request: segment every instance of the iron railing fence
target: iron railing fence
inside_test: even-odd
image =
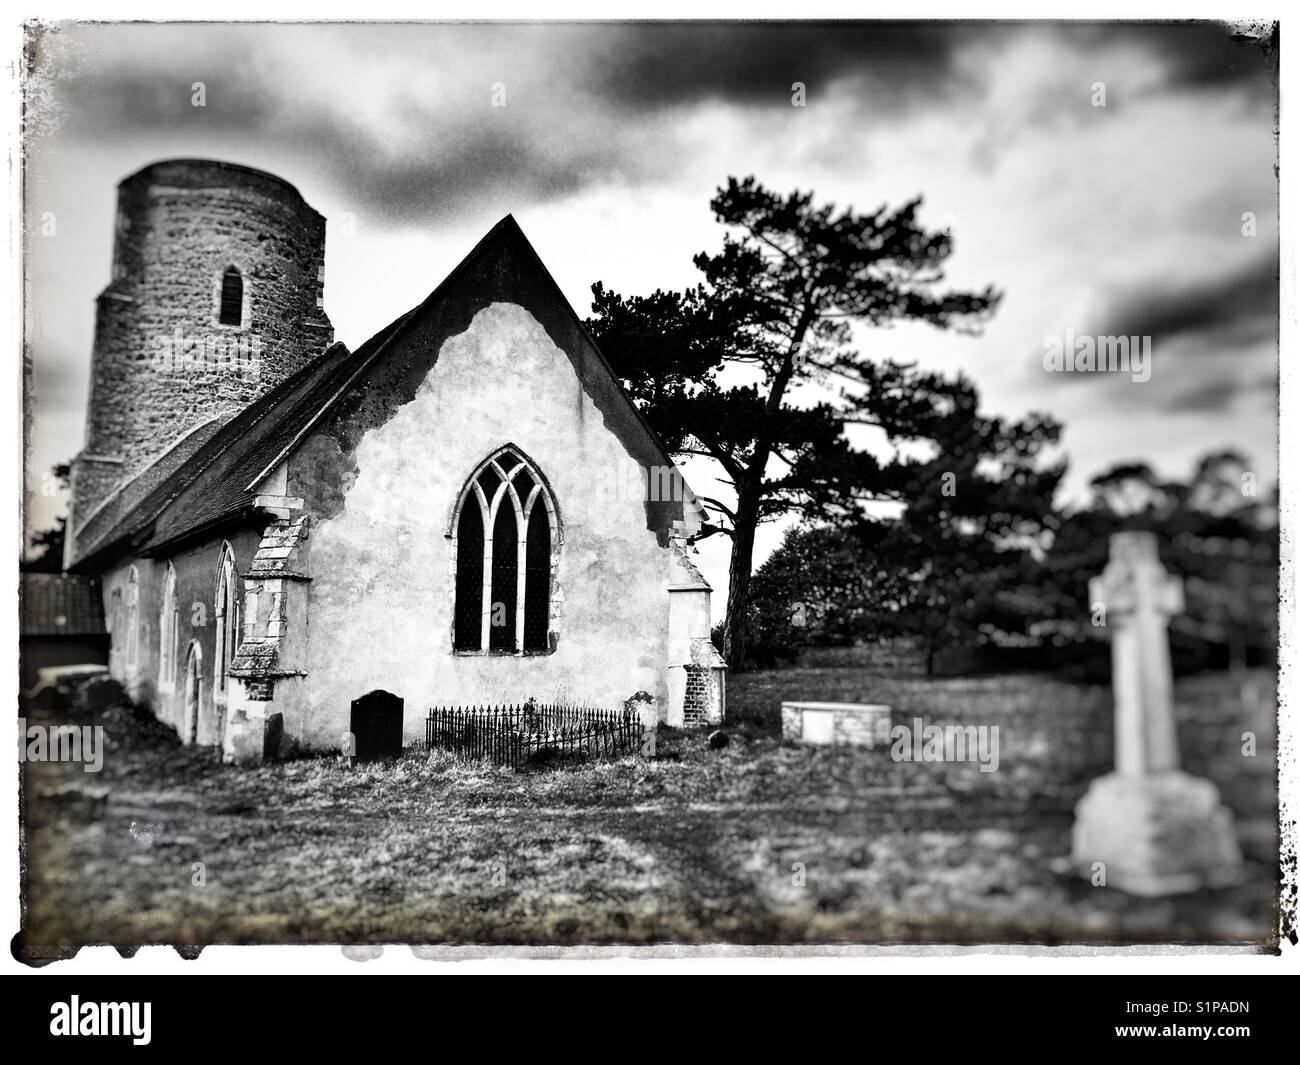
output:
[[[426,722],[426,746],[430,749],[444,749],[463,757],[491,761],[517,770],[575,760],[614,759],[640,753],[643,743],[643,727],[638,713],[630,710],[612,710],[570,705],[540,704],[530,700],[523,704],[430,708]]]

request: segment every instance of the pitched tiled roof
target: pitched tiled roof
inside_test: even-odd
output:
[[[163,485],[195,455],[221,428],[228,417],[218,417],[202,424],[184,436],[135,477],[110,495],[75,531],[79,546],[97,544],[120,529],[124,518],[129,515]]]
[[[351,354],[343,345],[335,345],[296,377],[242,413],[226,427],[231,431],[214,440],[213,454],[196,456],[202,466],[184,487],[185,505],[163,509],[143,549],[157,546],[252,505],[251,484],[314,417],[336,396],[364,360],[398,331],[408,316],[404,314]]]
[[[92,578],[63,574],[23,573],[21,590],[21,636],[69,635],[104,635],[105,631],[99,582]]]
[[[257,446],[263,432],[274,428],[276,421],[314,391],[313,386],[322,378],[328,378],[349,355],[345,345],[336,344],[299,371],[229,420],[203,442],[177,467],[146,491],[137,490],[133,481],[120,491],[119,496],[137,501],[129,510],[113,509],[114,523],[101,522],[101,513],[96,513],[83,529],[77,532],[71,569],[80,569],[96,554],[128,541],[139,540],[150,532],[152,525],[176,498],[228,454]],[[151,475],[152,467],[142,475]]]

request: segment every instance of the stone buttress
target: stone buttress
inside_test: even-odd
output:
[[[294,713],[301,705],[306,672],[300,668],[305,634],[293,628],[304,628],[308,576],[306,572],[305,545],[308,538],[308,517],[276,518],[266,528],[249,571],[244,576],[245,588],[244,623],[241,641],[229,671],[230,691],[223,760],[247,765],[278,756],[284,743],[284,713]]]
[[[711,587],[691,560],[685,535],[676,535],[670,547],[669,576],[669,647],[668,674],[669,702],[663,722],[671,727],[686,727],[722,723],[725,713],[725,661],[713,645],[711,637]]]

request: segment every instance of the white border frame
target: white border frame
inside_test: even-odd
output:
[[[422,954],[447,960],[419,960],[410,949],[390,947],[363,968],[345,957],[338,947],[207,947],[197,961],[184,961],[169,947],[144,947],[129,961],[110,947],[83,948],[75,958],[44,970],[67,975],[137,973],[342,973],[519,972],[551,967],[563,959],[565,971],[630,972],[950,973],[1129,973],[1226,974],[1300,971],[1300,950],[1284,943],[1280,961],[1247,948],[943,946],[768,948],[717,947],[507,948],[420,948]],[[201,4],[183,9],[163,0],[148,0],[105,6],[92,0],[67,0],[45,4],[37,19],[198,21],[203,19],[313,21],[343,20],[478,21],[489,19],[523,21],[608,20],[609,6],[589,0],[554,0],[543,19],[535,6],[514,2],[452,0],[433,11],[413,0],[375,0],[363,9],[333,4],[309,9],[275,0],[231,0],[219,7]],[[1300,468],[1296,429],[1290,425],[1297,375],[1281,357],[1279,411],[1280,486],[1279,729],[1280,822],[1295,821],[1300,811],[1295,714],[1287,713],[1294,689],[1297,585],[1295,559],[1296,499],[1288,473]],[[756,0],[742,6],[666,0],[619,10],[620,19],[970,19],[971,6],[948,2],[884,0],[867,10],[846,0],[797,6]],[[1199,0],[1173,2],[1103,2],[1049,10],[1025,0],[984,5],[978,18],[1040,20],[1235,19],[1238,12]],[[1295,123],[1285,105],[1279,120],[1281,266],[1280,350],[1292,353],[1297,341],[1296,226],[1290,223],[1288,184],[1297,164]],[[22,46],[22,24],[11,23],[8,45],[9,187],[11,205],[21,205],[21,97],[16,73]],[[23,351],[22,211],[12,209],[7,267],[10,351]],[[24,490],[20,364],[11,414],[18,413],[4,446],[20,499]],[[20,882],[16,811],[8,805],[0,844],[7,889]],[[1280,98],[1293,104],[1300,96],[1292,45],[1284,50],[1279,79]],[[17,611],[14,600],[0,615],[0,641],[17,646]],[[4,763],[5,804],[17,802],[17,760]],[[1255,19],[1282,19],[1282,4],[1273,1],[1248,14]],[[7,510],[12,543],[22,544],[21,514],[16,507]],[[10,655],[6,680],[16,694],[18,684],[17,656]],[[9,929],[21,926],[17,891],[11,894]],[[35,972],[6,955],[5,972]],[[1293,884],[1297,874],[1294,867],[1285,874]],[[6,594],[16,598],[16,581]]]

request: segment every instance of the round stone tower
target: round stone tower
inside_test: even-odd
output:
[[[85,448],[73,465],[71,529],[74,533],[111,492],[200,424],[229,417],[316,357],[333,341],[333,329],[323,309],[325,219],[289,184],[274,175],[243,166],[210,160],[169,160],[146,167],[119,183],[112,281],[98,298]]]

